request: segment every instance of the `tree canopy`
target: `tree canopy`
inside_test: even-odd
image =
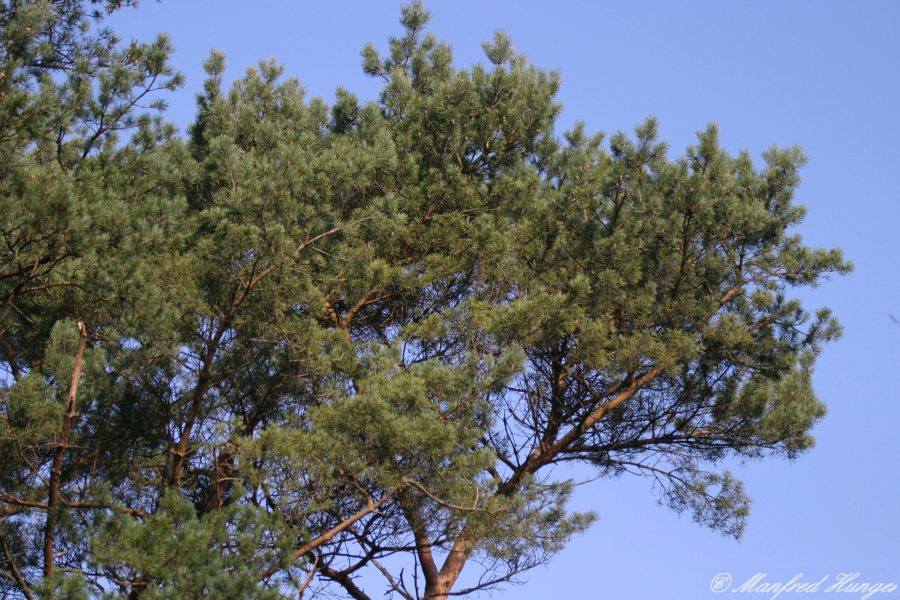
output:
[[[360,600],[379,596],[442,599],[504,584],[549,559],[595,518],[566,509],[574,485],[555,466],[574,462],[604,478],[630,473],[651,476],[664,503],[727,535],[740,536],[750,505],[741,483],[720,466],[737,457],[794,456],[812,446],[811,428],[826,412],[810,384],[815,356],[840,330],[827,310],[807,311],[790,293],[850,268],[838,250],[808,248],[793,230],[805,213],[792,200],[804,158],[799,148],[771,149],[758,167],[747,153],[728,155],[711,125],[682,156],[674,158],[650,118],[629,136],[556,131],[558,75],[530,65],[501,32],[483,46],[488,63],[459,69],[448,46],[425,30],[429,15],[419,2],[402,8],[402,31],[382,50],[365,46],[362,69],[384,83],[377,100],[362,102],[342,88],[330,107],[266,61],[224,89],[225,57],[211,53],[195,120],[184,137],[162,119],[159,92],[181,86],[168,39],[123,45],[101,21],[130,1],[1,0],[0,10],[0,458],[0,591],[21,598],[282,598],[325,591]]]

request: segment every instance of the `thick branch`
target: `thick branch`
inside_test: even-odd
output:
[[[69,390],[66,411],[57,445],[57,450],[52,463],[48,488],[47,514],[44,535],[44,577],[49,576],[54,569],[55,553],[55,532],[58,518],[57,511],[60,504],[60,484],[63,461],[73,427],[76,414],[77,393],[81,376],[83,357],[87,339],[87,328],[83,322],[78,321],[79,338]]]
[[[499,486],[498,493],[505,495],[511,495],[515,492],[523,479],[554,460],[561,453],[582,436],[608,413],[618,408],[664,371],[663,367],[658,366],[649,370],[626,385],[622,386],[620,391],[611,399],[598,407],[560,437],[556,442],[535,449],[528,458],[505,483]]]
[[[309,553],[313,550],[333,539],[337,535],[364,517],[374,512],[383,504],[392,497],[396,490],[390,490],[381,497],[378,501],[374,501],[370,498],[366,506],[355,513],[328,531],[320,535],[298,549],[291,554],[291,559],[295,560]],[[280,566],[276,564],[265,569],[260,575],[260,580],[265,579],[280,570]]]
[[[618,408],[664,371],[663,367],[656,366],[637,378],[627,380],[616,386],[617,393],[612,399],[602,404],[590,413],[552,444],[543,444],[532,452],[527,459],[506,482],[498,487],[497,493],[503,495],[512,495],[516,493],[521,482],[526,476],[534,473],[543,466],[551,463],[611,411]],[[460,575],[468,559],[472,549],[472,542],[464,530],[452,547],[436,578],[432,582],[426,581],[426,591],[425,598],[442,599],[448,596],[453,585]]]
[[[344,572],[335,570],[326,565],[322,565],[319,570],[324,576],[342,586],[354,600],[372,600],[361,588],[356,585],[351,576]]]
[[[429,583],[437,580],[439,573],[431,550],[432,544],[428,537],[419,515],[415,508],[411,506],[403,506],[404,515],[413,533],[415,545],[416,554],[419,560],[426,582],[426,587]]]

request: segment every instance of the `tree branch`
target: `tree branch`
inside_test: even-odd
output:
[[[498,488],[498,494],[509,495],[514,493],[523,479],[552,461],[604,417],[608,413],[618,408],[664,371],[664,367],[658,366],[652,368],[633,380],[629,384],[616,386],[620,391],[610,400],[602,404],[590,413],[579,423],[571,428],[554,443],[534,450],[528,458],[507,481]]]
[[[0,537],[0,543],[7,563],[10,567],[11,572],[16,583],[19,587],[27,600],[34,600],[34,597],[31,592],[29,586],[17,564],[5,540],[1,534]]]
[[[309,553],[313,550],[333,539],[337,535],[364,517],[374,512],[394,495],[396,489],[387,491],[378,501],[373,502],[372,498],[369,498],[367,506],[361,509],[328,531],[318,536],[292,553],[291,560],[295,560]],[[281,569],[280,565],[276,564],[264,569],[258,578],[264,580]]]
[[[58,519],[57,510],[60,503],[60,484],[64,456],[68,445],[68,441],[74,425],[78,388],[81,376],[83,357],[87,339],[87,329],[83,321],[78,321],[79,339],[68,395],[67,406],[62,428],[57,445],[57,450],[51,467],[48,491],[47,513],[45,526],[43,555],[44,561],[43,573],[46,578],[53,572],[55,559],[55,531]]]

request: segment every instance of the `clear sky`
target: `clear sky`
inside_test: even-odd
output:
[[[755,501],[744,540],[735,543],[657,505],[648,481],[631,477],[581,487],[574,506],[596,509],[601,520],[545,568],[532,571],[525,586],[512,588],[499,595],[510,598],[617,598],[692,599],[726,596],[711,593],[710,580],[720,572],[730,573],[737,584],[762,571],[771,581],[786,580],[801,572],[805,582],[860,571],[860,580],[900,583],[900,393],[892,377],[900,371],[900,327],[889,319],[890,312],[900,318],[900,240],[900,1],[848,0],[697,0],[620,2],[491,0],[430,0],[431,30],[454,47],[458,66],[482,60],[480,43],[503,28],[535,65],[562,71],[562,128],[582,119],[591,131],[629,130],[650,114],[660,118],[662,137],[680,152],[710,120],[719,124],[724,147],[734,152],[746,148],[756,157],[770,145],[801,145],[810,157],[797,198],[810,212],[800,231],[811,246],[841,246],[857,271],[803,294],[808,307],[831,306],[845,327],[845,338],[827,348],[818,364],[815,385],[830,413],[816,429],[817,447],[794,462],[756,462],[737,468]],[[173,62],[188,76],[187,87],[170,96],[170,118],[184,126],[194,115],[194,96],[203,81],[201,63],[212,47],[225,51],[232,79],[263,58],[276,57],[313,95],[332,100],[335,87],[345,86],[365,99],[374,99],[378,86],[361,73],[359,51],[367,40],[384,49],[387,36],[399,33],[399,1],[329,1],[145,0],[139,9],[118,14],[112,24],[126,38],[150,39],[156,32],[169,32],[177,49]],[[899,598],[900,591],[872,597]],[[835,594],[842,598],[859,598],[860,594]]]

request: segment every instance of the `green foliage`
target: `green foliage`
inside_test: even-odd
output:
[[[179,86],[166,39],[122,47],[98,20],[128,2],[0,2],[0,219],[0,361],[6,372],[0,397],[0,530],[3,593],[46,598],[270,598],[318,592],[367,597],[356,577],[363,572],[383,576],[393,594],[437,597],[499,585],[550,559],[595,518],[566,509],[573,482],[555,479],[551,467],[570,461],[592,466],[602,477],[631,472],[654,478],[663,503],[725,534],[741,535],[750,504],[739,481],[715,467],[729,457],[793,456],[813,446],[810,430],[826,411],[811,389],[814,359],[840,329],[826,309],[810,314],[790,292],[851,268],[838,251],[808,248],[792,230],[805,214],[792,200],[804,158],[799,149],[771,149],[758,168],[747,154],[727,155],[710,125],[683,157],[672,159],[651,118],[629,135],[588,135],[582,125],[556,135],[558,75],[532,67],[501,32],[483,46],[489,64],[456,69],[450,48],[425,31],[429,15],[419,2],[408,5],[384,56],[371,44],[362,51],[364,72],[384,82],[378,100],[366,103],[341,88],[333,105],[311,98],[273,62],[264,62],[224,89],[225,57],[211,53],[196,120],[183,140],[159,116],[139,112],[148,93]],[[484,567],[470,589],[458,577],[467,562]],[[80,353],[78,321],[87,324],[87,349]],[[417,584],[401,575],[416,568]]]
[[[280,524],[275,515],[251,507],[235,504],[199,517],[191,503],[171,490],[162,497],[155,513],[142,521],[113,516],[101,524],[92,543],[94,564],[121,579],[145,582],[147,589],[141,593],[141,598],[156,599],[211,597],[218,598],[276,599],[285,598],[280,593],[258,587],[258,574],[251,559],[269,539],[276,537]],[[278,550],[287,555],[289,549],[276,546],[258,559],[268,562],[279,560]],[[109,593],[110,599],[119,596]]]

